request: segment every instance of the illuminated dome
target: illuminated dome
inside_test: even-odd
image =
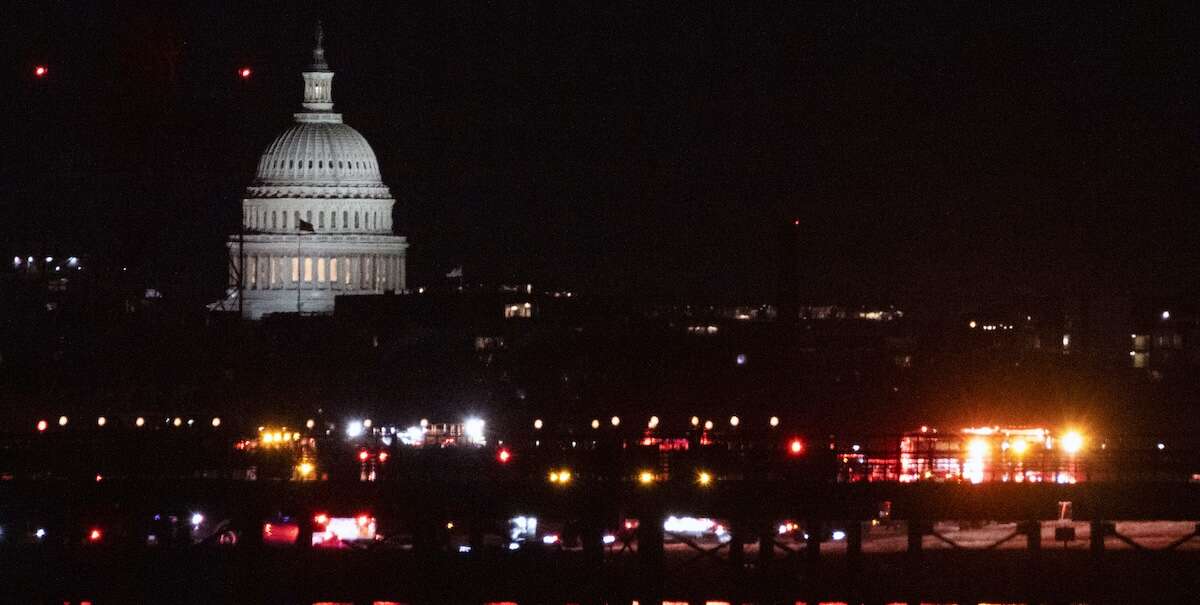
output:
[[[372,149],[364,137],[351,127],[339,121],[305,121],[297,123],[278,136],[263,153],[259,161],[256,176],[249,188],[256,193],[269,195],[269,190],[282,187],[327,188],[332,190],[320,192],[290,191],[308,198],[313,195],[320,197],[360,193],[368,197],[386,197],[388,192],[382,181],[376,157]],[[341,192],[342,188],[351,188],[349,192]],[[322,114],[328,116],[339,116],[335,114]]]
[[[226,297],[212,308],[239,310],[243,318],[256,320],[272,313],[333,314],[337,297],[405,292],[407,238],[393,234],[393,197],[381,177],[375,152],[360,133],[342,122],[342,115],[333,111],[332,88],[334,73],[325,62],[322,30],[318,27],[312,63],[302,72],[304,87],[302,110],[294,114],[295,123],[273,140],[260,157],[255,177],[242,197],[242,231],[226,240],[229,254],[229,287]]]

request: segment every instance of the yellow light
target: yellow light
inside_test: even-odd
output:
[[[1020,438],[1016,438],[1018,439],[1013,440],[1010,446],[1011,451],[1016,455],[1019,456],[1025,453],[1028,449],[1028,442]]]
[[[612,426],[616,427],[619,426],[620,422],[620,418],[617,416],[613,416],[610,421],[612,425]]]
[[[297,470],[302,477],[307,477],[311,475],[315,469],[314,465],[311,463],[306,461],[301,463],[297,466]]]
[[[282,433],[278,431],[277,431],[273,433],[273,439],[276,443],[280,443],[284,441],[284,437]]]
[[[178,427],[182,425],[182,420],[180,417],[176,417],[173,421],[173,426]]]
[[[734,415],[736,416],[731,416],[729,421],[731,426],[736,427],[740,424],[740,420],[738,416]]]
[[[973,320],[969,322],[969,327],[973,329],[977,327],[977,322]]]
[[[772,416],[769,421],[770,426],[773,427],[777,427],[780,423],[780,419],[776,416]]]
[[[704,429],[707,430],[712,430],[714,426],[714,424],[712,420],[706,420],[704,424]]]
[[[555,471],[551,471],[548,476],[548,480],[552,483],[557,483],[559,479],[559,474]]]
[[[1084,438],[1078,431],[1069,431],[1062,436],[1061,441],[1062,447],[1065,452],[1072,455],[1082,451],[1084,444]]]
[[[371,428],[372,426],[372,420],[370,419],[367,419],[363,420],[362,425],[365,428]]]
[[[987,455],[990,450],[990,444],[985,439],[979,438],[974,438],[968,444],[968,452],[971,457],[976,458],[981,458]]]
[[[60,416],[58,420],[58,424],[61,426],[65,426],[68,422],[68,418],[64,415],[65,416]]]
[[[107,421],[106,417],[102,416],[99,416],[97,420],[97,424],[102,427],[106,425]]]
[[[700,471],[697,476],[697,483],[702,486],[709,486],[712,482],[712,476],[709,472],[705,471]]]
[[[214,417],[211,422],[211,425],[215,428],[220,426],[221,424],[221,419],[218,417]]]
[[[592,429],[598,429],[600,425],[600,423],[598,419],[593,419],[590,424]]]
[[[144,426],[145,422],[145,421],[144,417],[137,417],[135,421],[135,426],[140,427]]]
[[[299,441],[302,435],[298,432],[293,432],[292,435],[292,440],[297,441]]]
[[[305,424],[306,428],[311,429],[315,428],[315,420],[313,419],[308,419]]]
[[[649,471],[641,471],[638,477],[638,480],[641,484],[646,485],[654,482],[654,475]]]
[[[657,416],[651,416],[648,423],[648,428],[653,429],[657,427],[660,421]]]
[[[566,470],[562,470],[559,474],[559,483],[566,483],[570,481],[572,476],[570,471]]]
[[[692,416],[690,420],[691,425],[694,426],[698,426],[700,422],[700,419],[696,416]]]
[[[535,430],[539,430],[544,426],[543,422],[540,418],[535,420],[533,424]]]
[[[262,442],[265,444],[269,444],[273,442],[273,435],[270,433],[263,433],[262,438]]]
[[[452,522],[447,522],[446,525],[446,529],[448,530],[452,530],[454,527],[454,523]]]

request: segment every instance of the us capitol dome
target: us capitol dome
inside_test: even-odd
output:
[[[231,311],[240,309],[243,318],[255,320],[272,313],[332,314],[336,296],[374,294],[405,291],[407,238],[393,234],[392,209],[395,202],[387,186],[383,183],[374,151],[360,132],[343,123],[342,114],[333,112],[332,83],[334,74],[325,60],[322,33],[319,24],[311,63],[303,73],[304,92],[301,112],[294,113],[295,124],[276,137],[260,157],[255,178],[246,189],[242,205],[242,232],[228,237],[229,269],[229,291],[219,306]]]

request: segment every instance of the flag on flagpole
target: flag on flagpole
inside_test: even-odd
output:
[[[305,231],[315,233],[315,230],[312,224],[302,219],[300,219],[297,227],[299,231]]]
[[[463,278],[463,268],[461,265],[456,267],[446,274],[447,278]]]

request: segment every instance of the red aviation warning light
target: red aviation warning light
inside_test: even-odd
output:
[[[804,450],[804,445],[802,440],[798,438],[794,438],[789,441],[787,448],[788,453],[792,456],[798,456],[802,454]]]
[[[512,459],[512,455],[511,451],[507,448],[500,448],[495,456],[500,463],[504,464],[508,463]]]
[[[253,73],[250,67],[242,67],[237,70],[238,76],[242,79],[249,79]]]
[[[34,76],[38,78],[44,78],[48,73],[48,68],[44,65],[38,65],[34,67],[33,72]]]

